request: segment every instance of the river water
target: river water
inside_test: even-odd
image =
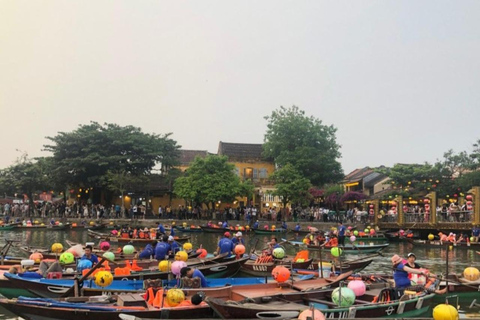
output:
[[[414,247],[410,244],[404,243],[391,243],[387,248],[383,250],[373,263],[364,270],[364,272],[388,273],[391,272],[391,264],[390,259],[392,255],[398,254],[402,257],[406,257],[409,252],[414,252],[417,258],[417,263],[435,273],[441,274],[446,272],[446,268],[447,250],[438,248]],[[11,239],[18,240],[20,244],[34,246],[49,247],[52,243],[59,242],[66,246],[66,240],[84,243],[92,240],[88,235],[86,230],[78,230],[60,231],[38,230],[4,231],[0,232],[0,245],[4,244],[4,239]],[[475,250],[457,249],[448,251],[449,268],[449,272],[461,273],[467,267],[471,266],[478,267],[480,263],[480,255]],[[220,235],[212,233],[189,233],[194,248],[198,248],[201,244],[209,253],[215,251]],[[263,248],[270,239],[270,236],[261,236],[244,233],[247,252],[255,247],[258,250]],[[480,318],[479,310],[472,309],[462,306],[466,310],[461,310],[460,314],[461,318]],[[16,319],[16,317],[5,310],[0,308],[0,320],[7,319]],[[299,249],[288,244],[284,244],[287,254],[294,255]],[[22,252],[13,246],[8,255],[15,256],[25,256]],[[324,251],[322,259],[328,261],[333,259],[329,252]],[[354,259],[360,257],[359,255],[344,255],[341,259]],[[310,252],[315,257],[319,257],[320,252]],[[291,237],[290,233],[286,236]],[[278,240],[281,241],[279,234]]]

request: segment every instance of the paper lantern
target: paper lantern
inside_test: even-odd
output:
[[[95,274],[94,279],[95,284],[100,287],[106,287],[110,285],[113,281],[113,276],[110,271],[105,271],[101,270],[103,271],[99,271]]]
[[[433,234],[429,234],[428,236],[428,240],[430,240],[430,241],[434,240],[434,235]]]
[[[356,240],[356,236],[354,235],[353,235],[350,237],[350,241],[353,242],[357,241]]]
[[[246,250],[244,245],[240,244],[239,244],[237,245],[236,245],[234,249],[235,253],[235,254],[239,255],[243,255],[244,254]]]
[[[201,253],[200,254],[198,257],[200,258],[204,258],[206,257],[208,253],[206,249],[200,248],[196,251]]]
[[[114,224],[114,222],[112,221],[108,223],[110,224],[109,225],[113,226]]]
[[[185,222],[183,222],[182,225],[185,229],[187,227],[187,223]]]
[[[299,320],[305,320],[309,319],[314,320],[325,320],[325,317],[323,313],[317,309],[313,309],[313,313],[311,309],[308,309],[301,312],[298,317]]]
[[[110,248],[110,243],[106,241],[102,241],[100,244],[100,249],[103,251],[108,251]]]
[[[60,264],[70,264],[74,262],[75,258],[73,254],[69,252],[65,252],[61,254],[59,260]]]
[[[39,224],[42,226],[45,226],[45,224],[43,223]]]
[[[374,229],[370,229],[369,234],[371,235],[375,235],[376,231]]]
[[[480,280],[480,273],[478,269],[474,267],[468,267],[464,270],[463,274],[464,278],[470,281],[477,281],[479,278]]]
[[[337,306],[342,307],[348,307],[354,304],[355,300],[355,294],[351,289],[344,287],[342,288],[336,288],[332,293],[332,300]]]
[[[337,247],[332,247],[330,251],[333,256],[335,257],[339,257],[342,253],[343,252],[342,249],[341,249]]]
[[[38,252],[35,252],[31,254],[29,258],[30,260],[34,260],[36,264],[37,263],[40,263],[43,258],[43,255],[42,254]]]
[[[363,231],[367,234],[370,232],[370,229],[367,228]]]
[[[249,230],[250,228],[249,224],[248,226],[247,224],[245,227],[246,230]]]
[[[77,266],[77,272],[81,273],[83,270],[88,269],[92,267],[92,262],[90,260],[86,259],[82,259],[78,261]]]
[[[72,223],[72,227],[77,227],[77,223]]]
[[[95,224],[95,222],[94,221],[90,221],[89,224],[90,226],[94,226]]]
[[[466,200],[471,201],[473,200],[473,196],[471,195],[467,195],[466,198]]]
[[[177,306],[185,300],[185,296],[183,291],[179,289],[171,289],[167,291],[166,300],[169,306],[173,307]]]
[[[471,238],[470,236],[470,240],[469,238],[470,242],[474,242],[475,238],[472,236]]]
[[[39,222],[40,221],[36,220],[35,219],[34,224],[39,224]]]
[[[360,280],[354,280],[349,282],[347,287],[353,291],[356,297],[359,297],[365,294],[366,290],[366,286],[364,282]]]
[[[135,250],[136,249],[132,246],[134,245],[125,245],[123,248],[123,253],[126,254],[133,254]]]
[[[53,253],[59,253],[63,251],[63,246],[62,244],[57,242],[57,243],[52,244],[52,248],[51,249]]]
[[[454,306],[446,304],[438,304],[433,310],[433,319],[436,320],[458,320],[459,316],[458,311]]]
[[[187,261],[188,259],[188,254],[184,251],[178,251],[175,256],[175,260],[178,261]]]
[[[171,270],[174,275],[179,276],[180,276],[180,272],[182,268],[187,266],[187,264],[183,261],[174,261],[171,265]]]
[[[358,230],[354,230],[353,233],[355,236],[358,236],[359,233]]]
[[[305,238],[301,241],[305,244],[308,244],[308,240],[309,239]]]
[[[273,224],[271,227],[272,230],[275,230],[276,228],[275,224],[274,226]]]
[[[69,253],[74,254],[72,255],[76,258],[80,258],[81,257],[76,250],[77,249],[70,247],[72,248],[67,249],[66,252]]]
[[[160,261],[158,266],[159,270],[159,271],[163,272],[167,272],[171,270],[171,267],[172,263],[170,261],[166,260],[161,260],[163,261]]]
[[[112,261],[116,260],[115,259],[115,254],[112,252],[108,251],[104,253],[103,256],[104,257]]]
[[[183,249],[187,251],[192,250],[193,246],[192,244],[187,242],[188,243],[184,243],[183,245]]]
[[[283,259],[285,255],[285,252],[283,248],[275,248],[272,253],[273,256],[277,259]]]
[[[60,223],[60,221],[56,221],[55,224],[57,227]]]
[[[286,281],[290,278],[290,270],[283,266],[276,266],[272,271],[272,276],[278,283],[282,283]]]

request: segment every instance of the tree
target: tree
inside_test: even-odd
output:
[[[105,176],[107,188],[115,192],[119,192],[121,196],[122,202],[122,207],[124,207],[124,196],[126,191],[136,186],[146,182],[145,176],[134,176],[130,173],[123,170],[118,172],[108,171]]]
[[[53,143],[44,146],[45,150],[52,152],[53,174],[55,180],[64,187],[68,186],[89,187],[106,187],[108,171],[119,173],[123,172],[132,176],[149,175],[155,166],[161,166],[162,173],[166,174],[172,166],[176,165],[179,154],[179,147],[176,142],[170,138],[170,134],[159,135],[143,133],[140,128],[129,126],[124,127],[114,124],[107,124],[101,125],[92,121],[89,125],[82,125],[77,129],[71,132],[60,132],[54,137],[46,137]]]
[[[34,192],[41,190],[46,190],[51,186],[48,174],[49,170],[49,159],[45,158],[29,159],[26,154],[17,160],[15,164],[7,168],[0,171],[0,189],[3,193],[18,194],[26,194],[32,205],[34,198]],[[34,207],[30,204],[29,208],[30,212]]]
[[[270,175],[270,179],[275,183],[275,190],[271,192],[273,195],[281,197],[284,209],[288,203],[304,205],[304,204],[308,204],[312,196],[309,191],[311,187],[310,181],[306,178],[291,164],[288,163]]]
[[[234,172],[234,165],[227,162],[227,157],[223,156],[210,155],[204,158],[196,157],[193,163],[188,169],[183,177],[177,178],[174,183],[174,193],[178,196],[188,201],[193,201],[198,204],[205,204],[208,208],[213,209],[217,201],[228,202],[233,202],[237,196],[247,196],[253,193],[254,186],[249,181],[241,182],[239,177]]]
[[[264,138],[264,156],[274,159],[275,163],[280,167],[290,163],[305,177],[309,179],[311,183],[317,186],[321,186],[327,183],[337,182],[343,178],[343,171],[338,160],[341,156],[339,150],[340,146],[336,143],[336,127],[323,125],[322,121],[311,116],[306,116],[304,111],[295,106],[288,108],[280,107],[280,109],[273,111],[271,115],[264,118],[268,121],[267,127],[267,131]]]
[[[342,185],[334,184],[336,185],[331,185],[325,189],[325,202],[329,207],[330,209],[334,208],[338,213],[339,209],[339,204],[344,193],[344,189]]]

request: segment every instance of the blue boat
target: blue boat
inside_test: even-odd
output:
[[[31,292],[34,296],[48,298],[56,298],[60,297],[70,289],[74,284],[74,280],[70,279],[43,279],[22,277],[14,274],[6,273],[4,275],[8,280],[16,285],[26,289]],[[104,288],[98,286],[90,279],[83,282],[82,290],[82,294],[88,296],[102,294],[111,294],[126,293],[143,292],[145,287],[144,281],[140,280],[114,280],[110,286]],[[228,286],[236,286],[258,284],[265,284],[268,280],[264,277],[260,278],[221,278],[211,279],[207,278],[207,283],[208,287],[217,288]],[[182,287],[181,280],[174,279],[170,280],[163,280],[157,285],[172,287]],[[11,299],[16,297],[7,297]],[[3,293],[0,288],[0,293]]]

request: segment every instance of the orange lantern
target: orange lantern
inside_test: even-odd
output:
[[[291,272],[290,274],[290,270],[283,266],[276,266],[272,271],[272,276],[278,283],[282,283],[286,281],[290,278]]]

